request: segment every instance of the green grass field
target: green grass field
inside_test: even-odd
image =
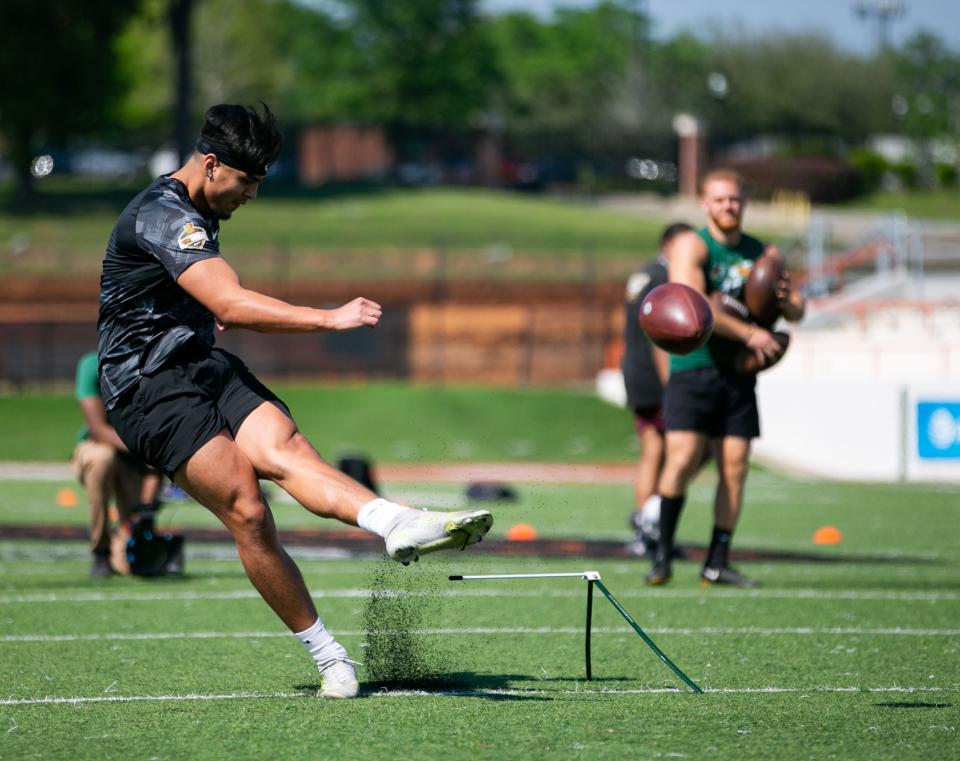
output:
[[[471,387],[431,387],[382,382],[353,385],[271,385],[290,407],[301,429],[329,460],[349,451],[363,451],[377,461],[468,461],[501,460],[544,461],[605,461],[630,459],[638,450],[629,414],[602,401],[593,392],[559,389],[502,389]],[[70,457],[82,420],[77,402],[70,393],[0,394],[0,418],[15,436],[0,436],[0,461],[67,461]]]
[[[224,251],[243,277],[282,281],[305,278],[321,280],[496,278],[587,281],[624,278],[653,255],[662,226],[673,220],[626,214],[585,202],[516,193],[461,189],[389,190],[335,196],[294,193],[267,185],[257,202],[246,207],[225,225],[221,237]],[[97,276],[106,242],[119,213],[141,186],[90,188],[57,178],[44,185],[36,208],[27,214],[18,209],[8,193],[0,193],[0,275]],[[836,208],[885,213],[899,209],[916,218],[953,219],[956,214],[958,191],[877,193]],[[784,231],[766,230],[763,237],[777,241]]]
[[[957,217],[957,210],[960,203],[960,192],[956,189],[942,189],[931,191],[890,192],[878,192],[844,205],[845,208],[867,211],[880,211],[884,212],[901,211],[912,217],[923,219],[940,219],[954,222]]]
[[[345,197],[273,196],[266,186],[260,198],[225,223],[221,236],[223,251],[246,277],[316,277],[344,279],[398,277],[476,274],[494,277],[501,270],[516,278],[533,266],[539,277],[553,278],[565,273],[578,278],[609,259],[627,263],[646,260],[655,252],[662,222],[602,209],[589,205],[520,194],[465,190],[390,191]],[[22,215],[0,206],[0,238],[9,254],[0,258],[0,273],[98,275],[107,239],[120,211],[139,188],[124,193],[50,194],[36,212]]]
[[[346,557],[291,547],[326,622],[364,667],[360,669],[363,697],[346,703],[315,699],[318,681],[307,656],[251,589],[229,544],[190,544],[185,579],[89,581],[86,551],[80,542],[0,541],[0,759],[237,759],[372,758],[587,759],[709,758],[922,759],[954,757],[960,716],[960,537],[954,530],[960,488],[953,486],[875,486],[799,481],[762,471],[752,474],[735,547],[784,551],[782,562],[740,562],[740,569],[764,582],[759,590],[701,589],[694,563],[678,563],[672,585],[656,590],[643,587],[644,560],[506,558],[479,548],[429,557],[407,569],[377,557]],[[623,523],[631,495],[628,484],[584,485],[517,484],[520,501],[495,507],[495,536],[517,521],[533,523],[543,536],[628,539]],[[449,583],[448,573],[552,572],[598,570],[608,588],[672,659],[707,692],[696,697],[663,665],[598,593],[593,607],[593,682],[583,679],[584,581],[572,580]],[[56,491],[76,487],[68,481],[0,481],[0,523],[84,524],[85,503],[69,509],[57,506]],[[712,474],[707,470],[695,484],[680,531],[680,542],[704,543],[708,535]],[[388,497],[454,508],[465,501],[457,484],[386,484]],[[274,496],[278,527],[337,528]],[[210,526],[214,523],[196,504],[171,504],[163,514],[165,525]],[[810,535],[823,524],[837,526],[845,536],[841,545],[815,548]],[[789,553],[817,554],[834,562],[790,560]]]

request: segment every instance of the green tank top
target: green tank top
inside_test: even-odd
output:
[[[743,233],[737,245],[731,247],[715,240],[705,227],[696,232],[706,244],[708,253],[704,268],[707,295],[719,291],[739,299],[742,295],[742,288],[752,269],[754,261],[764,253],[764,244],[755,238]],[[715,366],[709,347],[712,337],[706,345],[688,355],[670,355],[670,371],[677,372]]]

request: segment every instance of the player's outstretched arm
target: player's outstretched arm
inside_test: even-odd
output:
[[[792,288],[789,280],[789,276],[787,276],[784,283],[780,284],[778,291],[778,296],[779,304],[782,316],[789,322],[797,322],[801,320],[805,314],[806,300],[802,293]]]
[[[805,314],[806,300],[802,293],[793,289],[789,273],[785,272],[784,278],[778,283],[777,290],[778,302],[782,316],[789,322],[799,322]],[[770,244],[765,247],[765,254],[782,258],[782,254],[776,245]]]
[[[212,312],[218,321],[225,327],[238,327],[266,333],[281,332],[309,332],[331,330],[347,330],[364,326],[375,327],[380,320],[382,309],[379,303],[360,297],[336,309],[326,310],[294,305],[243,287],[236,272],[226,261],[218,257],[197,262],[184,271],[177,280],[178,285]]]

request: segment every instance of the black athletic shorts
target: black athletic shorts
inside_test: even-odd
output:
[[[289,411],[282,401],[257,379],[238,357],[219,349],[210,349],[192,340],[172,355],[165,365],[140,379],[137,385],[123,395],[108,413],[109,420],[132,453],[170,476],[207,442],[225,428],[234,436],[245,418],[265,401],[271,402],[289,416]]]
[[[750,439],[760,436],[759,416],[755,392],[756,376],[726,372],[711,367],[688,370],[671,373],[664,393],[664,418],[666,431],[690,431],[706,434],[712,438],[735,436]]]

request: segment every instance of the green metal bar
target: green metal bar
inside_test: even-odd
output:
[[[592,606],[593,608],[593,585],[598,582],[592,579],[588,579],[587,592],[586,617],[585,646],[586,676],[587,681],[592,681],[591,654]]]
[[[600,580],[589,582],[595,584],[617,610],[661,660],[697,694],[703,694],[703,690],[672,662],[643,630],[620,604]]]

